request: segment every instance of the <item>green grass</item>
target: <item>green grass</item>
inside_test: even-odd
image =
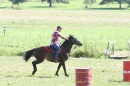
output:
[[[56,26],[61,25],[63,28],[62,34],[67,37],[72,33],[77,38],[83,43],[83,47],[77,47],[75,50],[75,45],[72,49],[71,54],[73,54],[80,51],[86,53],[87,50],[88,54],[93,55],[94,52],[97,58],[102,52],[103,54],[107,46],[107,41],[116,41],[115,48],[117,50],[127,50],[127,43],[130,39],[130,33],[129,35],[130,29],[130,19],[129,10],[114,10],[110,9],[106,11],[101,9],[97,10],[93,7],[91,7],[95,9],[88,10],[84,10],[84,5],[80,4],[81,5],[65,5],[68,7],[61,7],[62,5],[55,4],[54,8],[47,8],[48,4],[46,3],[45,7],[42,8],[38,7],[34,7],[34,2],[29,2],[19,6],[23,10],[9,10],[11,6],[11,3],[0,3],[0,8],[4,10],[0,10],[0,21],[1,19],[0,26],[1,30],[0,31],[0,54],[1,58],[0,63],[1,66],[0,71],[0,86],[9,86],[7,85],[16,86],[71,86],[75,86],[75,68],[86,67],[92,67],[93,71],[93,86],[130,86],[129,82],[123,82],[123,60],[106,59],[84,58],[77,58],[75,59],[71,57],[66,63],[67,73],[71,76],[67,78],[64,74],[62,67],[59,73],[59,77],[54,76],[58,64],[53,63],[46,61],[38,65],[38,69],[37,73],[33,76],[31,76],[32,70],[33,70],[31,62],[35,60],[33,56],[27,63],[23,61],[22,57],[17,57],[15,56],[23,54],[24,52],[30,49],[41,46],[50,44],[51,37],[51,33],[56,29]],[[2,30],[5,25],[7,29],[5,36]],[[36,2],[35,6],[42,6],[45,4],[38,4],[41,2]],[[95,8],[101,8],[104,6],[98,6]],[[64,42],[61,39],[60,42]],[[5,57],[10,56],[12,57]],[[73,4],[75,3],[70,3]],[[114,5],[117,6],[119,5]]]
[[[3,56],[21,55],[21,53],[33,48],[45,45],[49,45],[50,43],[51,37],[51,33],[55,30],[56,26],[60,25],[63,27],[63,31],[60,33],[67,37],[69,36],[69,34],[75,35],[76,39],[77,38],[84,44],[83,47],[78,48],[74,49],[74,47],[71,52],[72,54],[79,50],[83,51],[84,52],[85,50],[89,50],[91,55],[92,54],[91,52],[98,53],[97,57],[104,52],[107,46],[107,42],[110,41],[116,41],[115,48],[117,50],[127,50],[128,48],[127,43],[130,39],[130,33],[129,35],[130,29],[129,18],[130,16],[128,11],[115,11],[117,12],[111,11],[61,11],[55,10],[51,11],[47,10],[41,11],[42,10],[37,11],[31,10],[20,10],[22,11],[16,10],[1,10],[0,19],[1,19],[0,26],[1,29],[0,33],[0,47],[1,47],[0,51],[0,55]],[[4,26],[7,27],[7,32],[6,30],[5,37],[2,30]],[[63,42],[63,39],[59,41]],[[90,51],[92,50],[94,50],[95,51]]]
[[[33,70],[31,61],[32,62],[34,59],[34,57],[31,58],[27,63],[23,61],[22,57],[6,57],[2,56],[0,62],[1,67],[0,70],[0,86],[9,86],[7,85],[16,86],[37,86],[35,85],[42,86],[75,86],[75,69],[83,67],[81,68],[91,67],[93,71],[92,73],[93,77],[92,78],[92,82],[93,86],[128,86],[130,85],[129,82],[124,82],[123,79],[123,60],[105,59],[91,59],[83,58],[77,59],[71,58],[66,62],[67,72],[69,75],[69,77],[65,77],[64,74],[62,67],[61,68],[59,72],[59,77],[55,76],[55,74],[58,64],[49,62],[45,60],[43,63],[37,65],[38,70],[34,76],[31,76],[32,70]]]

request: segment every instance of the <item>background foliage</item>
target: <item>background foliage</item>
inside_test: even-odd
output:
[[[51,6],[47,3],[48,1],[50,5],[50,1],[52,3],[51,4],[53,7],[57,5],[56,4],[60,6],[64,6],[64,4],[68,4],[70,4],[65,6],[67,9],[69,5],[69,9],[72,5],[72,7],[77,5],[77,7],[82,6],[80,5],[85,5],[82,7],[87,8],[93,8],[91,7],[95,8],[99,7],[98,8],[100,7],[102,8],[106,8],[107,5],[108,7],[109,8],[113,8],[114,5],[114,8],[122,8],[123,10],[125,4],[125,8],[129,7],[129,0],[121,0],[121,2],[120,4],[120,0],[109,0],[111,1],[107,0],[49,0],[49,1],[47,0],[15,0],[18,2],[22,2],[23,3],[23,1],[27,1],[28,2],[26,3],[35,2],[35,6],[37,2],[40,7],[42,3],[43,6],[48,6],[46,7]],[[1,0],[2,3],[7,2],[9,3],[8,0],[3,0],[5,1]],[[98,4],[107,4],[102,6],[101,6]],[[59,3],[63,3],[63,4],[59,4]],[[10,4],[12,5],[11,2]],[[9,0],[11,1],[13,0]],[[23,5],[25,4],[21,4]],[[21,8],[21,5],[20,6]]]

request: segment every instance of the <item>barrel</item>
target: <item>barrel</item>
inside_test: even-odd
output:
[[[88,67],[90,68],[76,68],[76,72],[75,70],[76,76],[76,86],[92,86],[92,68]]]
[[[123,80],[126,81],[130,82],[130,61],[123,61]]]

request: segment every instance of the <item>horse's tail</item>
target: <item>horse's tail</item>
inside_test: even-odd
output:
[[[32,49],[32,50],[27,51],[24,57],[23,57],[26,62],[28,61],[33,54],[33,51],[36,49]]]

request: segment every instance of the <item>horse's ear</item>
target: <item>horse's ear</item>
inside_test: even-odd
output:
[[[75,36],[70,34],[69,33],[70,37],[71,37]]]

